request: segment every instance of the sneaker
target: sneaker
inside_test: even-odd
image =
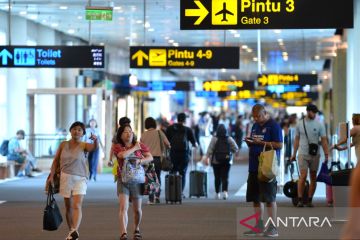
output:
[[[120,238],[120,240],[128,240],[128,238],[127,233],[123,233]]]
[[[77,230],[74,230],[70,231],[66,239],[67,240],[75,240],[79,239],[79,234]]]
[[[306,206],[310,208],[314,207],[313,203],[309,201],[306,205]]]
[[[160,199],[159,198],[155,198],[155,202],[156,204],[160,204]]]
[[[302,201],[298,201],[297,207],[304,207],[304,205]]]
[[[221,198],[221,197],[220,193],[215,193],[215,199],[217,200]]]
[[[223,194],[223,199],[226,200],[227,200],[228,196],[228,192],[224,191]]]
[[[264,224],[262,222],[258,222],[254,227],[255,228],[259,230],[259,231],[250,230],[243,233],[244,236],[254,237],[255,236],[263,236],[264,230]]]
[[[37,172],[43,172],[38,168],[33,168],[32,171]]]
[[[264,236],[269,237],[278,237],[279,235],[277,230],[275,226],[272,225],[268,225],[270,226],[265,230],[264,235]]]

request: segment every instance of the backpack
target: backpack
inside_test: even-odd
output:
[[[3,140],[3,141],[0,147],[0,154],[3,156],[7,156],[8,154],[8,150],[9,140]]]
[[[187,129],[184,127],[180,128],[178,127],[174,127],[175,132],[171,139],[170,144],[171,142],[171,150],[178,152],[183,152],[188,150],[188,144],[187,133]]]
[[[218,138],[215,144],[213,156],[213,159],[220,163],[229,163],[231,159],[231,155],[232,155],[229,142],[228,141],[228,137],[224,137],[226,138]]]

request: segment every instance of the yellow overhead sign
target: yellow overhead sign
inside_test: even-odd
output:
[[[153,47],[130,47],[130,67],[133,68],[206,68],[220,68],[239,69],[239,47],[159,47],[155,46]]]

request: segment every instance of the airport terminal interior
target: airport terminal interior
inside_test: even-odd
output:
[[[155,196],[142,195],[142,220],[138,237],[133,223],[137,218],[134,199],[130,202],[127,231],[128,239],[265,239],[271,237],[283,239],[345,239],[360,238],[360,233],[348,234],[360,224],[351,212],[356,212],[359,205],[351,204],[352,194],[360,191],[350,184],[350,172],[354,173],[360,153],[359,105],[360,80],[360,0],[87,0],[0,0],[0,157],[0,239],[81,239],[90,240],[125,239],[118,219],[122,204],[119,196],[119,183],[114,182],[114,177],[121,177],[122,168],[108,163],[122,159],[114,146],[123,144],[124,126],[129,125],[135,141],[141,142],[138,148],[151,150],[162,136],[169,140],[156,149],[162,174],[156,173],[159,192]],[[64,220],[56,231],[43,230],[44,209],[47,203],[45,185],[53,163],[64,147],[63,141],[73,141],[72,123],[81,121],[89,134],[79,140],[87,142],[86,151],[94,141],[88,139],[96,134],[98,146],[84,156],[87,171],[91,173],[85,177],[85,193],[82,205],[82,221],[80,227],[72,228],[67,225],[66,201],[61,193],[54,195]],[[279,130],[279,139],[283,146],[278,149],[274,139],[267,139],[276,154],[275,194],[277,205],[277,221],[271,225],[267,219],[273,215],[266,200],[265,217],[254,214],[253,204],[248,199],[255,127],[262,121],[253,106],[264,106],[266,119],[272,119]],[[309,118],[321,126],[318,144],[316,174],[320,176],[322,163],[327,160],[327,178],[330,182],[319,181],[309,202],[287,191],[290,183],[297,186],[304,167],[296,154],[298,133]],[[220,138],[218,126],[225,126],[226,142],[231,137],[236,147],[225,145],[229,155],[226,189],[218,192],[219,171],[213,161],[218,144],[212,141]],[[179,201],[169,201],[168,182],[171,176],[182,176],[182,189]],[[179,154],[175,140],[181,133],[175,131],[179,122],[188,129],[185,154]],[[162,154],[168,150],[174,171],[164,168]],[[264,220],[266,232],[256,235],[259,218]],[[337,186],[333,176],[342,171],[348,173]],[[18,152],[22,149],[23,163],[13,159],[11,151]],[[185,171],[175,169],[181,157],[186,164]],[[194,187],[193,176],[196,172],[203,183]],[[158,134],[148,137],[152,128],[159,130]],[[204,188],[201,194],[192,194],[197,187]],[[306,192],[312,179],[308,173]],[[276,232],[269,233],[271,227],[276,225]],[[131,121],[122,124],[125,116]],[[149,117],[154,120],[155,126],[149,123]],[[300,135],[300,153],[303,140]],[[255,234],[243,234],[250,231]]]

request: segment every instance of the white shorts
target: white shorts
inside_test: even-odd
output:
[[[59,194],[65,198],[69,198],[73,195],[86,195],[87,187],[87,181],[86,177],[79,176],[75,175],[71,175],[63,172],[61,172],[60,181],[60,190]]]

